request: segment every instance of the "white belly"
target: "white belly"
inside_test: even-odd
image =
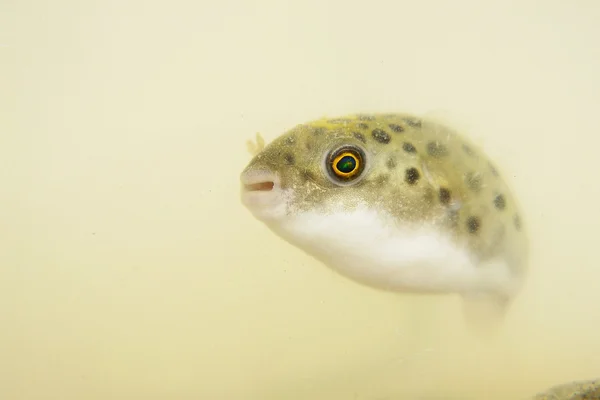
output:
[[[510,272],[502,260],[482,263],[477,261],[469,251],[453,242],[450,237],[431,226],[398,227],[386,222],[393,219],[372,210],[363,209],[357,211],[332,214],[308,213],[299,214],[271,228],[288,241],[342,274],[358,282],[381,289],[399,291],[459,293],[489,291],[510,291]]]

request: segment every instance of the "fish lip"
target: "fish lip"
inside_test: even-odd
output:
[[[280,181],[278,175],[268,170],[257,170],[255,171],[246,171],[241,174],[240,178],[242,193],[267,193],[277,191],[280,187]]]
[[[285,202],[283,192],[281,188],[279,175],[269,170],[249,170],[243,172],[240,177],[241,187],[241,203],[254,215],[261,220],[266,219],[270,219]]]

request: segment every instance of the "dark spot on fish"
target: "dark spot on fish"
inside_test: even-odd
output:
[[[404,142],[402,147],[405,152],[412,153],[416,153],[416,148],[412,144],[408,142]]]
[[[482,180],[480,175],[472,172],[469,172],[465,174],[464,178],[467,185],[472,191],[477,192],[481,190],[482,184]]]
[[[419,172],[416,168],[412,167],[405,170],[405,180],[408,184],[413,185],[417,183],[420,177],[420,173]]]
[[[501,194],[499,194],[495,196],[494,201],[494,206],[499,210],[504,210],[506,206],[506,202],[505,197]]]
[[[436,158],[445,156],[448,154],[448,150],[446,146],[441,143],[437,141],[432,141],[434,142],[429,142],[427,145],[427,151],[429,155]]]
[[[294,155],[290,153],[286,153],[284,156],[284,161],[285,159],[286,164],[291,165],[292,165],[295,163],[295,159]]]
[[[366,143],[366,139],[364,135],[358,132],[353,132],[353,136],[360,141],[364,143]]]
[[[383,144],[387,144],[389,143],[391,139],[389,134],[383,130],[377,128],[372,131],[372,137],[378,142]]]
[[[359,128],[365,130],[369,128],[369,125],[365,123],[358,123],[357,126]]]
[[[396,167],[396,162],[394,158],[392,157],[391,157],[387,160],[386,164],[389,169],[392,169]]]
[[[406,123],[407,124],[412,127],[421,127],[421,121],[416,119],[406,118],[404,120]]]
[[[474,234],[475,234],[479,231],[481,224],[481,222],[479,218],[475,216],[472,216],[467,219],[466,224],[467,229],[469,233]]]
[[[439,189],[439,199],[441,203],[445,205],[449,204],[449,203],[451,199],[451,193],[449,189],[443,187]]]
[[[517,231],[520,231],[522,227],[522,223],[521,219],[519,215],[515,215],[514,218],[513,223],[514,221],[514,225]]]
[[[400,133],[404,131],[404,129],[401,125],[395,124],[390,124],[388,125],[391,130],[397,133]]]
[[[327,130],[323,127],[318,127],[313,129],[313,134],[317,135],[321,135],[325,133],[326,131]]]
[[[311,141],[307,141],[305,144],[305,148],[308,150],[312,150],[313,146],[312,142]]]

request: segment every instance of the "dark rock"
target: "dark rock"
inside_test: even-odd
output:
[[[532,400],[600,400],[600,379],[595,380],[585,381],[578,381],[560,385],[551,388],[547,391],[539,394],[532,398]]]

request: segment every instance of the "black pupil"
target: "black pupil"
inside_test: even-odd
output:
[[[350,155],[346,155],[339,160],[336,166],[339,171],[343,173],[349,173],[353,171],[356,167],[356,159]]]

